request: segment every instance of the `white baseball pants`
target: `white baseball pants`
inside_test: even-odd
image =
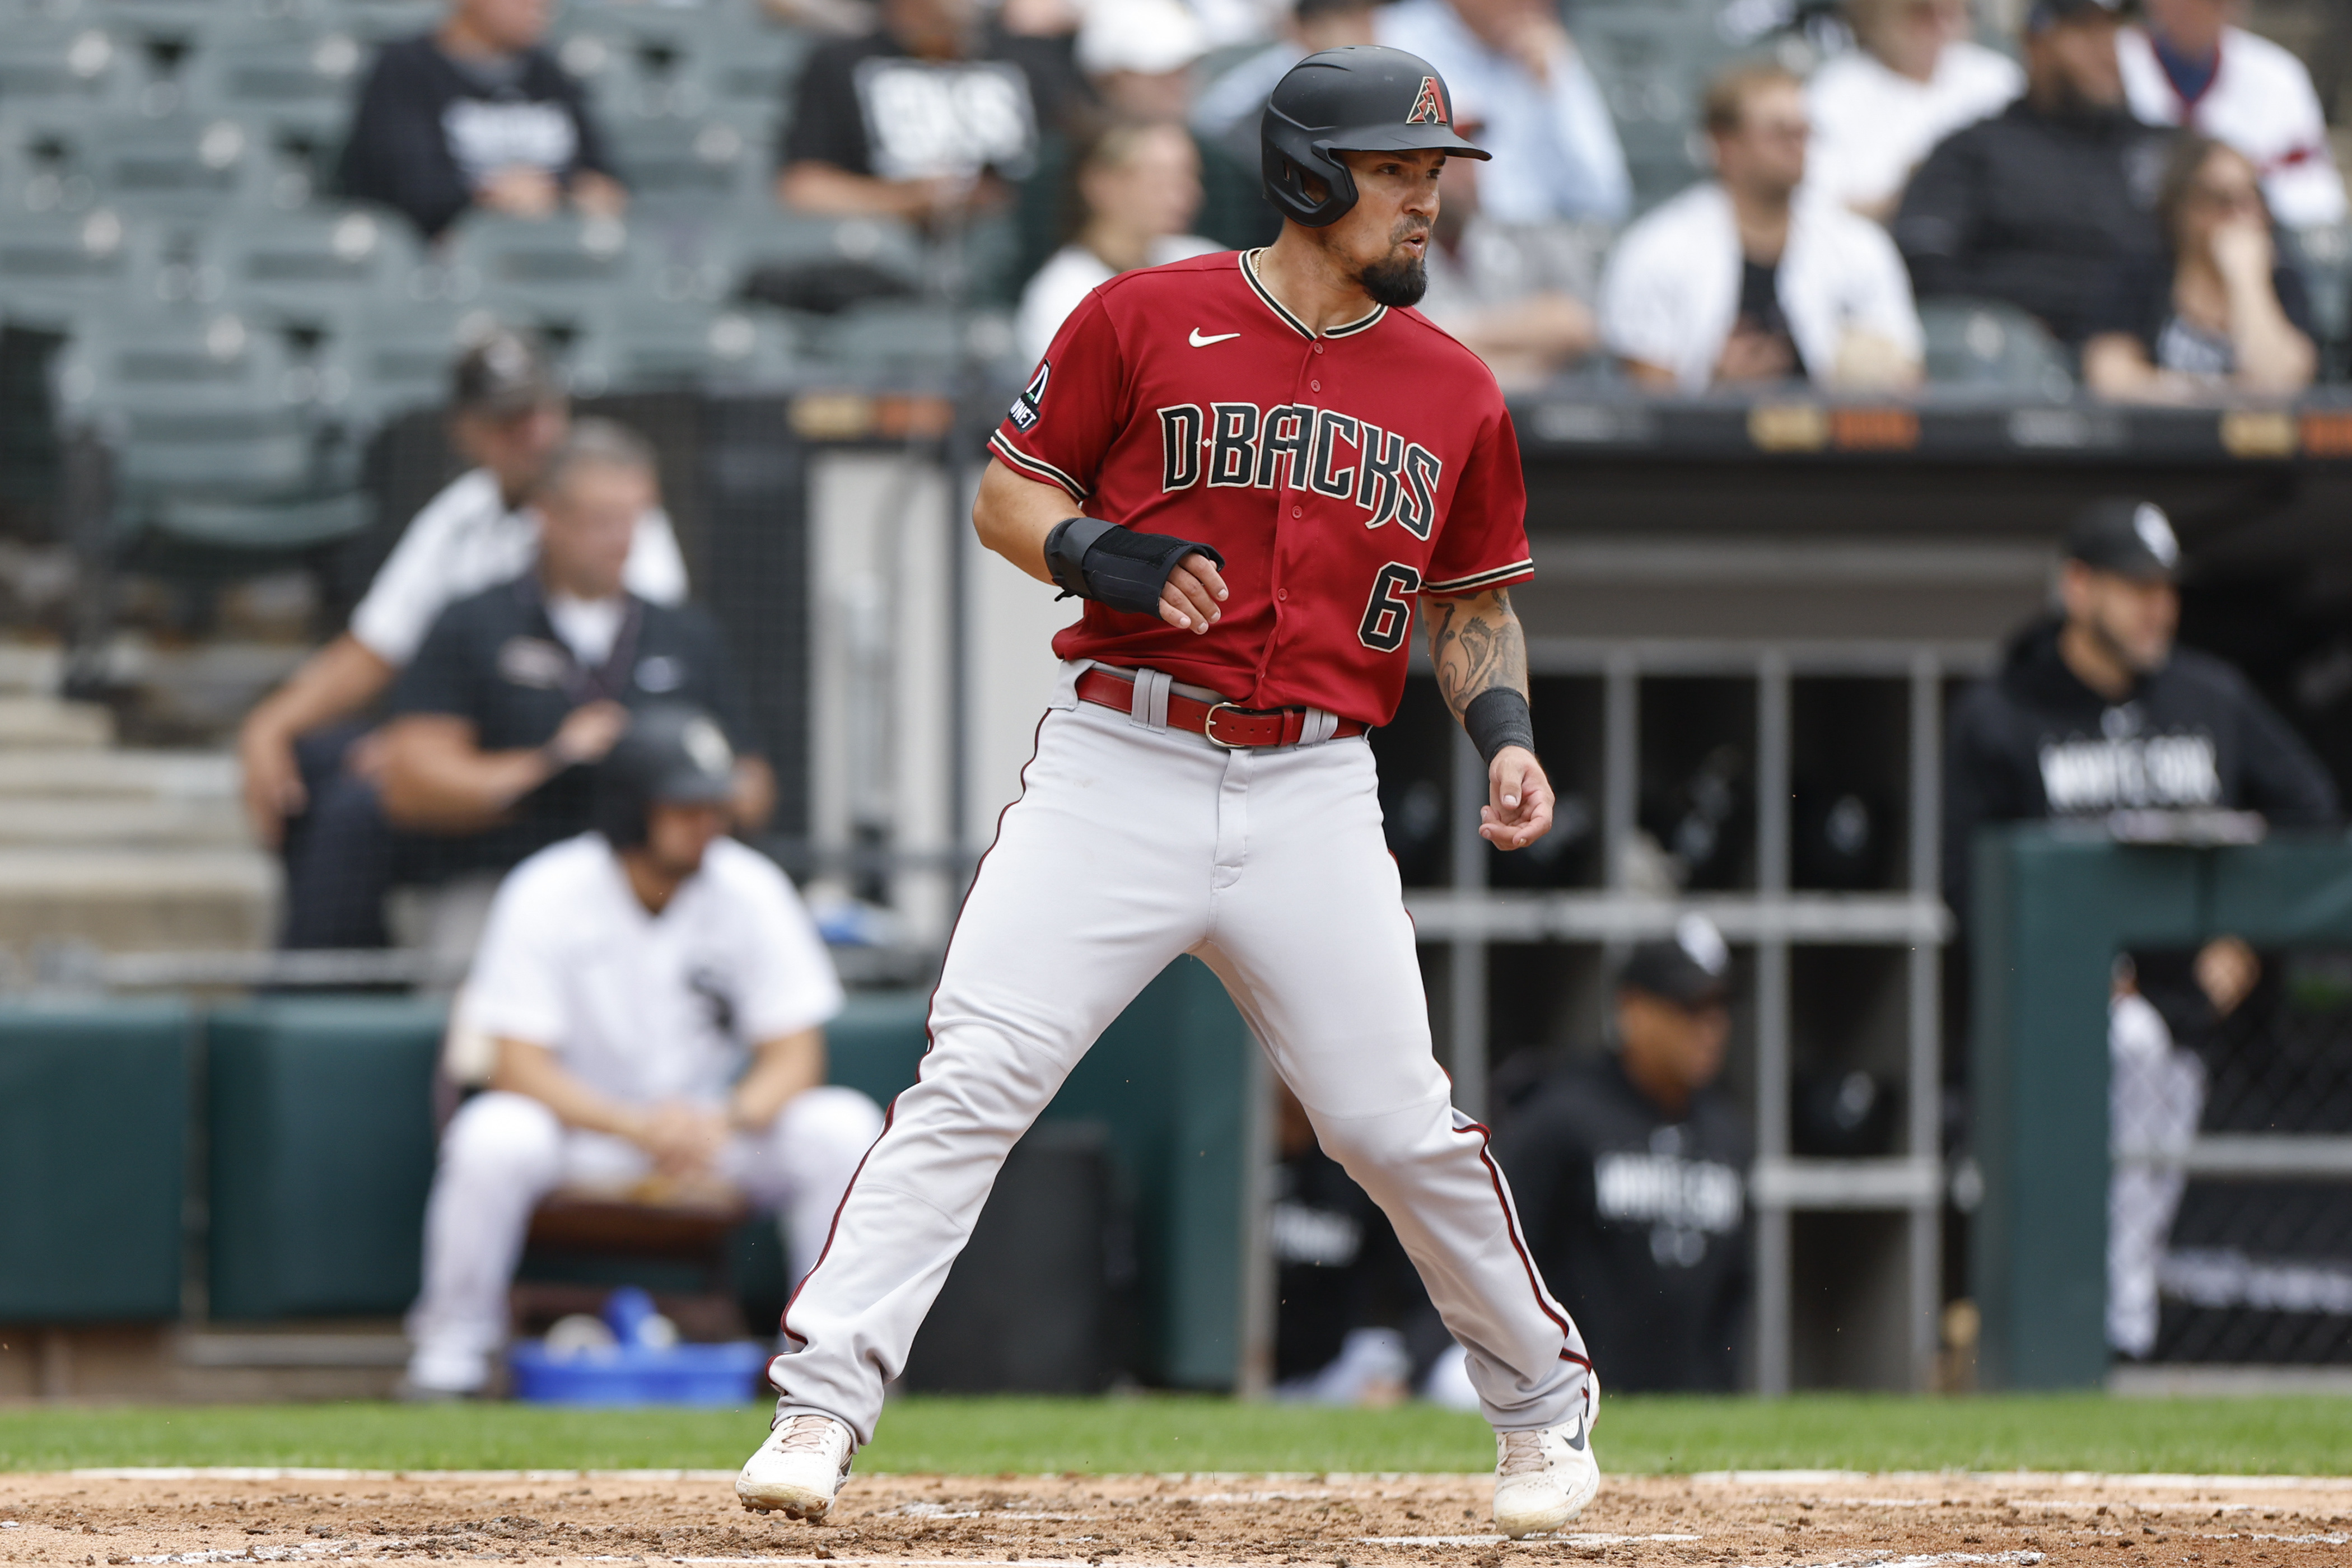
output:
[[[1412,931],[1383,835],[1371,750],[1361,737],[1273,750],[1228,752],[1150,719],[1150,679],[1132,716],[1076,700],[1073,665],[957,922],[929,1016],[931,1047],[844,1199],[829,1245],[783,1318],[789,1351],[770,1363],[782,1409],[828,1414],[869,1443],[884,1398],[1011,1150],[1107,1025],[1178,954],[1195,953],[1220,976],[1328,1152],[1386,1212],[1467,1362],[1486,1415],[1501,1430],[1542,1427],[1568,1419],[1583,1394],[1584,1345],[1522,1247],[1506,1181],[1486,1152],[1486,1131],[1452,1109],[1448,1081],[1434,1061]]]
[[[507,1339],[508,1293],[535,1206],[560,1184],[626,1187],[650,1172],[645,1152],[618,1137],[566,1129],[545,1104],[522,1095],[495,1091],[477,1096],[459,1110],[444,1132],[425,1218],[422,1291],[406,1321],[413,1350],[408,1377],[418,1388],[448,1393],[474,1392],[488,1380],[491,1356]],[[764,1134],[735,1136],[723,1149],[719,1171],[761,1207],[779,1214],[794,1280],[802,1277],[822,1249],[830,1222],[859,1160],[881,1129],[881,1112],[869,1098],[845,1087],[820,1087],[793,1097]]]

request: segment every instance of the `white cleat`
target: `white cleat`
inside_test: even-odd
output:
[[[848,1428],[839,1421],[818,1414],[779,1415],[767,1438],[744,1464],[735,1488],[745,1509],[764,1511],[781,1511],[790,1518],[814,1521],[824,1517],[850,1468],[854,1440]]]
[[[1493,1511],[1496,1531],[1511,1540],[1559,1530],[1576,1517],[1596,1496],[1601,1477],[1591,1447],[1591,1414],[1597,1400],[1597,1390],[1589,1379],[1584,1407],[1571,1421],[1541,1429],[1497,1434],[1498,1455]]]

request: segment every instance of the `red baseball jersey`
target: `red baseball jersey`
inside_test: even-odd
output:
[[[1317,337],[1257,280],[1251,254],[1227,252],[1129,273],[1097,288],[1066,321],[990,447],[1018,475],[1062,487],[1089,517],[1211,545],[1223,556],[1230,598],[1205,636],[1087,601],[1082,618],[1055,637],[1057,655],[1160,669],[1250,708],[1310,705],[1375,726],[1391,720],[1402,692],[1415,595],[1466,595],[1529,576],[1523,478],[1514,429],[1491,372],[1474,354],[1412,310],[1381,308]]]

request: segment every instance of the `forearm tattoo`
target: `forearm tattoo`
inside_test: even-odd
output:
[[[1440,692],[1450,711],[1459,721],[1473,700],[1486,691],[1502,687],[1525,695],[1529,688],[1524,632],[1511,607],[1507,590],[1499,589],[1461,598],[1434,598],[1427,601],[1430,649]]]

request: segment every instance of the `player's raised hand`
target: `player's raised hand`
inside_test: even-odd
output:
[[[1221,617],[1221,605],[1228,598],[1228,591],[1215,565],[1204,555],[1196,553],[1186,556],[1171,572],[1161,592],[1160,618],[1177,629],[1203,633]]]
[[[1480,835],[1506,852],[1523,847],[1543,837],[1551,827],[1555,796],[1538,759],[1525,748],[1508,744],[1496,753],[1489,767],[1490,802],[1482,807]]]

